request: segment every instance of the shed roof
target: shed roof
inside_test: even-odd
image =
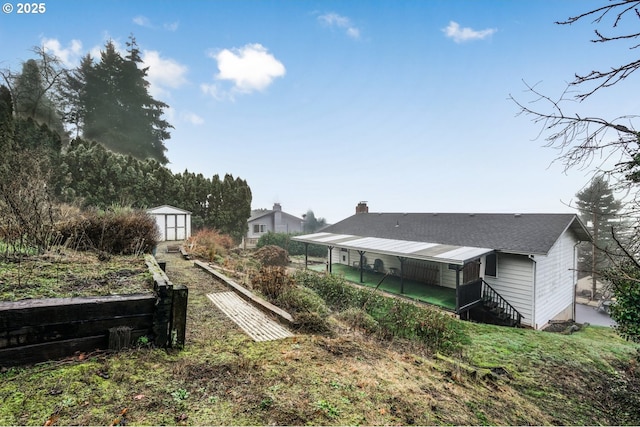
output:
[[[333,235],[343,235],[378,238],[399,241],[440,244],[462,247],[489,248],[505,252],[529,254],[546,254],[565,231],[571,230],[580,241],[591,241],[590,234],[575,214],[490,214],[440,213],[359,213],[322,230]]]
[[[160,206],[159,206],[147,209],[147,213],[152,214],[191,214],[191,212],[173,206],[167,205],[162,205]]]

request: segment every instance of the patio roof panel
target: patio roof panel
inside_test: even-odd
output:
[[[326,233],[316,233],[311,235],[293,236],[292,240],[328,246],[334,246],[338,245],[342,248],[404,257],[444,263],[462,265],[487,253],[493,252],[493,249],[448,245],[400,240],[378,238]]]

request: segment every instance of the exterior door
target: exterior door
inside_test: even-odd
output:
[[[177,235],[177,215],[166,215],[166,240],[171,241],[178,240],[176,239]]]
[[[186,238],[186,215],[177,215],[176,218],[177,221],[176,226],[176,240],[185,240]]]

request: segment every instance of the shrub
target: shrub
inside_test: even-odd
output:
[[[332,335],[333,331],[325,316],[321,316],[320,314],[312,312],[305,313],[299,313],[295,318],[295,326],[301,331],[308,333],[313,333],[327,335]]]
[[[77,215],[67,217],[56,224],[56,230],[60,237],[61,242],[80,250],[96,250],[112,254],[135,254],[151,252],[157,245],[160,235],[155,220],[144,211],[127,208],[115,207],[105,211],[92,210],[81,212]]]
[[[260,261],[262,265],[267,266],[285,266],[289,264],[289,260],[288,253],[283,249],[277,246],[272,245],[268,245],[261,248],[256,251],[254,255],[256,259]]]
[[[251,282],[255,290],[256,289],[267,298],[272,301],[274,301],[284,292],[294,286],[292,281],[288,277],[284,268],[276,266],[263,266],[258,272],[251,277]]]
[[[219,261],[223,257],[227,255],[228,251],[234,247],[234,243],[231,236],[220,233],[218,230],[205,228],[198,231],[188,239],[186,243],[191,254],[199,258],[205,259],[210,262],[215,261]]]
[[[256,245],[257,248],[259,248],[270,245],[278,246],[287,251],[291,255],[305,255],[305,247],[304,243],[291,240],[291,237],[299,234],[277,233],[271,232],[271,231],[261,236]],[[315,257],[325,257],[327,254],[327,248],[321,245],[309,244],[307,255]]]
[[[312,289],[299,286],[293,286],[280,293],[274,302],[282,308],[295,314],[300,313],[316,313],[322,316],[328,315],[329,310],[324,300],[314,291]]]
[[[335,316],[353,328],[362,330],[368,333],[376,333],[379,329],[379,324],[374,318],[363,310],[358,308],[349,308]]]
[[[622,263],[615,268],[609,269],[603,272],[604,279],[610,282],[614,292],[615,302],[610,307],[611,318],[616,321],[615,329],[621,337],[634,342],[640,342],[640,285],[637,283],[640,278],[640,270],[632,262]]]

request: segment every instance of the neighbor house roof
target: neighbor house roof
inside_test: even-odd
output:
[[[529,254],[546,254],[565,231],[570,229],[580,241],[591,241],[589,233],[575,214],[476,214],[454,213],[359,213],[321,230],[327,234],[355,236],[361,238],[370,237],[390,240],[449,245],[460,247],[489,248],[505,252]],[[295,239],[304,241],[304,235]]]
[[[251,216],[246,221],[251,222],[258,219],[269,216],[272,216],[278,211],[274,210],[259,209],[251,211]],[[282,211],[280,211],[282,216],[302,221],[302,218],[300,218]]]

